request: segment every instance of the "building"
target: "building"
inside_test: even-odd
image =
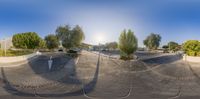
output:
[[[12,42],[12,38],[4,38],[6,39],[1,39],[0,42],[0,49],[8,49],[12,47],[13,46]]]

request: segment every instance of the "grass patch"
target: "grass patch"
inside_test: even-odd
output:
[[[8,49],[10,50],[6,50],[6,56],[9,56],[7,57],[12,56],[20,56],[29,54],[33,53],[33,50],[12,50]],[[3,56],[5,57],[5,51],[4,50],[0,50],[0,57],[4,57]]]

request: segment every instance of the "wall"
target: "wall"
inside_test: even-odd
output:
[[[200,63],[200,57],[197,57],[184,55],[183,58],[184,62],[185,61],[191,62]]]

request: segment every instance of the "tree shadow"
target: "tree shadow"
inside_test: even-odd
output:
[[[182,56],[178,55],[168,55],[164,56],[160,56],[153,58],[141,60],[144,62],[148,64],[157,64],[155,65],[166,64],[171,63],[182,59]]]
[[[82,86],[82,88],[76,90],[71,92],[61,93],[55,94],[57,93],[49,94],[50,93],[45,94],[41,93],[37,93],[37,91],[33,93],[30,93],[19,90],[13,85],[10,82],[7,78],[6,73],[5,75],[5,71],[3,67],[1,67],[2,81],[3,79],[4,86],[3,88],[9,93],[13,95],[22,96],[33,97],[37,96],[44,97],[58,97],[75,96],[81,96],[81,95],[89,93],[93,91],[96,85],[98,78],[99,70],[100,54],[99,54],[97,63],[95,73],[92,80],[89,83],[85,84],[84,85],[83,84],[78,78],[77,75],[74,81],[74,79],[66,79],[64,78],[58,82],[62,82],[62,84],[67,84],[65,85],[71,84],[75,84],[73,85],[80,84],[84,86]],[[34,91],[35,91],[34,87],[33,90]],[[74,72],[76,71],[75,69]],[[38,73],[37,71],[36,73]]]
[[[100,59],[100,54],[99,52],[98,58],[97,65],[95,73],[93,77],[93,80],[87,84],[85,85],[84,85],[83,89],[85,94],[92,92],[94,89],[98,80],[99,71]]]
[[[120,51],[118,50],[110,50],[106,51],[101,51],[101,53],[112,56],[113,55],[120,55]]]
[[[140,51],[136,51],[135,54],[136,56],[141,57],[152,56],[155,55],[153,56],[157,55],[160,55],[161,53],[152,52]]]

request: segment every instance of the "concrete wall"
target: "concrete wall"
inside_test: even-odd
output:
[[[197,57],[184,55],[183,58],[184,62],[185,61],[191,62],[200,63],[200,57]]]
[[[0,63],[13,63],[23,61],[25,61],[37,55],[38,54],[35,53],[27,55],[12,57],[0,57]]]

